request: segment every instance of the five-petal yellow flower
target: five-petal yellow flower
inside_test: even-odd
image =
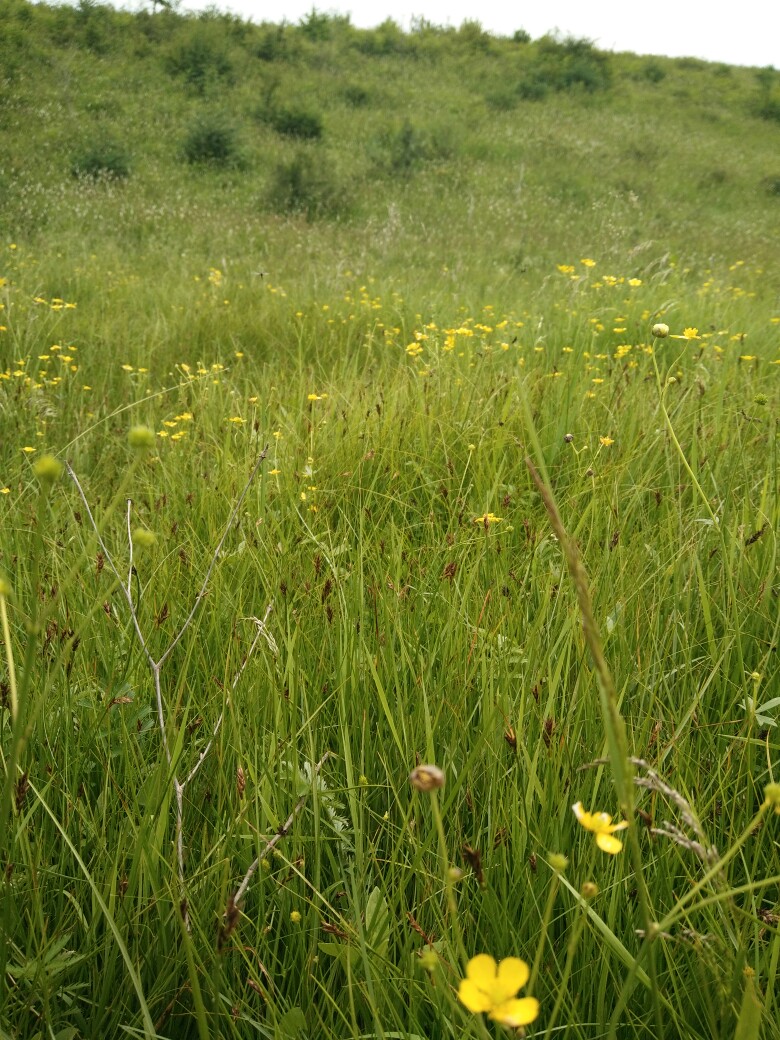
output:
[[[614,855],[622,850],[622,842],[613,836],[615,831],[625,830],[628,826],[628,821],[623,820],[613,825],[611,815],[603,812],[591,813],[584,810],[581,802],[577,802],[572,808],[578,820],[583,827],[596,834],[596,842],[599,848],[608,853]]]
[[[516,994],[527,982],[530,974],[528,966],[523,960],[513,957],[506,958],[497,963],[491,955],[481,954],[469,960],[466,969],[466,978],[460,982],[458,997],[468,1010],[477,1013],[486,1012],[491,1020],[516,1028],[529,1024],[537,1018],[539,1011],[539,1002],[531,997],[516,999]]]

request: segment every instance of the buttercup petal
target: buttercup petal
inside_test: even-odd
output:
[[[528,997],[521,999],[508,1000],[494,1009],[489,1015],[490,1019],[511,1027],[521,1027],[534,1021],[539,1013],[539,1003],[536,998]]]
[[[610,834],[601,832],[596,835],[596,842],[599,848],[605,852],[613,855],[619,853],[623,846],[622,842]]]
[[[610,831],[612,832],[626,829],[629,825],[627,820],[623,820],[617,824],[611,826]]]
[[[521,958],[510,957],[502,960],[498,963],[497,979],[494,984],[493,995],[495,1004],[501,1004],[513,997],[525,985],[528,980],[530,972],[528,966]]]
[[[494,958],[487,954],[480,954],[470,959],[466,968],[466,977],[487,992],[491,992],[495,984],[497,973],[497,964]]]
[[[473,981],[469,979],[465,979],[460,982],[458,993],[458,997],[468,1010],[474,1013],[480,1013],[491,1010],[494,1006],[494,1002],[491,997],[487,994]]]

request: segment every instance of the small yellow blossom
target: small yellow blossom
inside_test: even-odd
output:
[[[460,981],[458,997],[468,1010],[476,1014],[486,1012],[491,1020],[513,1028],[518,1028],[529,1024],[535,1020],[539,1013],[539,1002],[533,997],[517,999],[516,994],[528,981],[530,974],[529,967],[523,960],[513,957],[506,958],[497,963],[490,955],[482,954],[476,956],[469,961],[466,968],[466,978]]]
[[[32,453],[36,451],[35,447],[28,446],[24,446],[22,449],[23,452],[28,453]]]
[[[628,281],[628,285],[633,288],[634,287],[638,287],[642,284],[642,280],[638,278],[630,278]]]
[[[596,261],[591,258],[583,258],[580,262],[585,266],[589,268],[596,266]]]
[[[228,421],[235,424],[244,424],[246,420],[239,416],[233,416],[229,417]]]
[[[486,526],[502,522],[503,518],[496,516],[494,513],[490,512],[477,517],[474,517],[473,522],[477,524],[481,524]]]
[[[622,842],[613,836],[614,832],[628,828],[628,821],[623,820],[616,824],[612,824],[612,817],[605,812],[592,813],[585,811],[581,802],[577,802],[572,808],[578,821],[585,829],[595,833],[598,847],[613,856],[622,850]]]
[[[682,335],[672,335],[671,338],[679,339],[683,339],[687,341],[697,340],[700,339],[697,327],[686,327],[683,331]]]
[[[614,443],[614,439],[608,436],[600,436],[599,441],[601,445],[606,447],[610,446]]]
[[[5,487],[0,488],[0,494],[6,495],[11,493],[11,489],[9,487],[5,486]]]

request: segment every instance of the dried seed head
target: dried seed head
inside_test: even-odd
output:
[[[236,778],[237,784],[237,789],[239,798],[242,798],[244,794],[246,785],[246,777],[243,769],[240,764],[237,768]]]
[[[409,781],[414,788],[422,792],[429,792],[443,787],[445,783],[445,775],[443,771],[435,765],[426,764],[416,767],[409,775]]]

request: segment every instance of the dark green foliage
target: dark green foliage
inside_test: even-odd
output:
[[[496,112],[505,112],[510,111],[517,107],[520,99],[519,91],[510,87],[499,88],[485,95],[485,100],[487,105]]]
[[[767,194],[771,196],[780,197],[780,174],[768,176],[762,180],[762,187]]]
[[[414,41],[391,19],[387,19],[374,30],[356,30],[354,35],[353,46],[364,54],[375,55],[408,54],[414,51]]]
[[[276,132],[284,136],[306,140],[319,140],[323,134],[323,121],[319,113],[298,107],[280,107],[271,109],[263,118]]]
[[[651,59],[644,64],[641,71],[641,75],[644,80],[651,83],[660,83],[666,76],[666,69],[658,62]]]
[[[367,106],[371,100],[371,92],[359,84],[349,84],[343,88],[343,97],[346,103],[354,108],[359,108]]]
[[[401,125],[388,129],[376,139],[372,148],[375,164],[387,173],[404,178],[409,176],[422,165],[428,162],[450,158],[455,150],[447,126],[437,126],[431,131],[424,131],[417,127],[407,119]]]
[[[757,91],[752,103],[753,113],[763,119],[773,122],[780,122],[780,99],[774,90],[778,77],[773,67],[769,66],[760,70],[755,74]]]
[[[103,140],[94,141],[75,154],[72,159],[70,168],[72,176],[87,179],[120,181],[126,179],[130,173],[129,157],[123,147],[116,142],[108,138]]]
[[[208,84],[214,81],[232,76],[232,65],[218,31],[219,27],[196,25],[192,31],[172,48],[166,60],[166,68],[171,75],[180,77],[199,95],[205,94]]]
[[[288,60],[291,54],[289,34],[285,25],[261,26],[259,37],[254,44],[254,54],[263,61],[270,62]]]
[[[514,32],[512,38],[513,42],[520,44],[526,44],[531,42],[531,36],[529,32],[523,29],[519,29]]]
[[[243,164],[238,144],[238,136],[235,127],[223,116],[217,114],[198,118],[192,125],[184,141],[183,148],[183,156],[190,164],[207,163],[223,166],[239,166]]]
[[[459,44],[473,53],[488,53],[492,48],[493,37],[485,31],[479,21],[467,19],[463,21],[457,32],[457,40]]]
[[[590,40],[568,37],[563,39],[549,35],[538,41],[536,57],[519,87],[522,98],[537,100],[547,91],[583,90],[589,93],[606,90],[611,86],[612,75],[609,55],[596,49]]]
[[[292,159],[281,161],[274,167],[269,188],[266,195],[266,205],[274,212],[303,215],[309,220],[340,215],[345,209],[345,193],[338,183],[329,166],[316,155],[306,150],[301,150]]]

